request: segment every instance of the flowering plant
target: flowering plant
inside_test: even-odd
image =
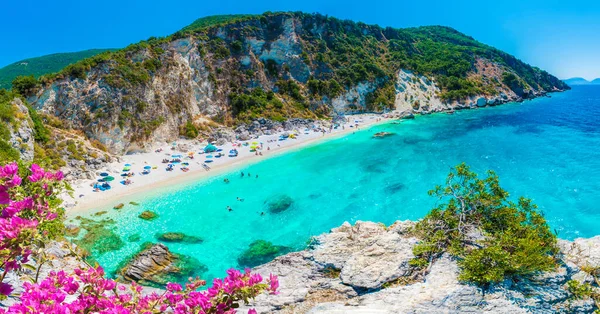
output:
[[[198,278],[192,279],[184,286],[170,282],[163,293],[142,294],[142,287],[135,283],[125,286],[104,277],[104,270],[100,267],[91,267],[87,269],[77,269],[71,274],[64,271],[53,271],[39,283],[37,277],[31,282],[24,283],[20,301],[6,309],[0,309],[0,314],[43,313],[116,313],[120,314],[139,313],[149,314],[166,312],[178,314],[188,313],[219,314],[235,313],[240,301],[248,302],[252,298],[266,291],[276,295],[279,284],[277,277],[272,275],[265,282],[260,274],[252,273],[248,270],[243,273],[233,269],[228,271],[225,279],[214,279],[212,287],[204,291],[197,290],[206,283]],[[56,191],[60,189],[63,175],[60,171],[55,173],[45,171],[37,165],[32,165],[27,174],[19,173],[19,167],[16,163],[0,166],[0,271],[0,300],[10,295],[14,289],[3,280],[10,271],[17,271],[28,262],[34,248],[41,248],[51,235],[48,226],[56,222],[62,223],[61,211],[57,208],[60,201],[56,196]],[[248,314],[257,313],[253,309]]]
[[[19,166],[15,163],[0,166],[0,268],[2,272],[0,276],[0,297],[8,295],[14,289],[3,281],[8,272],[20,269],[22,265],[28,262],[32,249],[32,245],[43,240],[48,234],[44,227],[59,216],[59,212],[56,208],[57,200],[55,196],[55,190],[60,188],[63,175],[61,171],[54,173],[45,171],[35,164],[31,166],[29,175],[24,179],[19,173]]]
[[[45,313],[117,313],[121,314],[138,313],[173,313],[177,314],[192,313],[216,313],[220,314],[235,313],[238,306],[237,301],[242,300],[246,302],[264,291],[275,293],[278,286],[277,278],[273,276],[264,284],[261,275],[248,272],[242,273],[236,270],[229,270],[227,278],[222,279],[215,279],[212,287],[205,291],[196,291],[200,286],[204,285],[204,281],[198,280],[192,280],[184,287],[175,283],[168,283],[164,293],[142,294],[142,287],[134,283],[129,286],[120,285],[109,279],[104,278],[104,270],[100,267],[83,270],[77,269],[71,277],[63,271],[53,272],[39,284],[24,283],[24,292],[21,296],[21,302],[12,306],[6,310],[0,309],[0,314]],[[248,314],[257,313],[251,309]]]

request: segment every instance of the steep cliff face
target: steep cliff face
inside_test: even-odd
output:
[[[90,138],[100,141],[116,153],[143,147],[148,141],[169,140],[178,137],[183,124],[191,123],[201,128],[211,129],[206,120],[230,127],[262,117],[277,121],[293,118],[325,118],[351,112],[398,110],[422,113],[476,105],[480,98],[502,102],[533,97],[542,93],[567,89],[566,85],[547,73],[525,64],[513,57],[448,28],[432,27],[399,30],[334,19],[319,15],[296,13],[278,13],[218,19],[214,24],[207,20],[200,20],[180,32],[163,39],[151,39],[114,53],[106,53],[71,66],[58,75],[42,80],[43,85],[28,98],[37,109],[59,117],[71,127],[81,130]]]
[[[24,161],[29,162],[33,161],[34,155],[34,137],[33,122],[29,115],[28,109],[19,98],[15,98],[11,103],[15,111],[15,120],[14,127],[10,128],[10,136],[9,143],[11,144],[12,148],[19,152],[20,158]]]

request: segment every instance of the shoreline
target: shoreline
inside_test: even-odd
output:
[[[72,196],[66,193],[62,195],[64,202],[67,217],[90,213],[95,209],[105,209],[111,204],[115,205],[135,200],[136,196],[146,195],[168,186],[187,184],[199,180],[219,175],[232,169],[253,163],[304,147],[311,144],[333,139],[380,124],[402,119],[403,115],[396,115],[392,112],[387,114],[369,113],[354,114],[346,116],[351,120],[328,133],[324,134],[311,130],[306,134],[297,130],[277,132],[271,135],[262,135],[257,138],[245,141],[236,141],[248,143],[255,141],[267,142],[273,139],[277,145],[270,150],[261,149],[262,155],[256,155],[248,151],[248,147],[242,147],[237,158],[228,158],[226,153],[233,147],[232,143],[227,143],[221,147],[226,155],[220,159],[215,159],[209,171],[203,169],[199,160],[190,161],[190,172],[182,172],[176,168],[170,173],[165,171],[160,159],[172,154],[183,154],[185,152],[166,150],[158,154],[153,150],[163,147],[169,147],[166,143],[153,145],[150,152],[140,153],[120,156],[121,161],[107,164],[104,171],[116,176],[125,163],[130,163],[136,171],[142,171],[141,166],[149,165],[158,167],[148,176],[134,176],[134,186],[123,186],[117,180],[112,184],[114,189],[102,192],[93,192],[90,184],[96,181],[87,179],[73,187]],[[481,107],[476,106],[467,108],[453,107],[436,112],[416,113],[415,117],[437,113],[445,113],[449,114],[459,111],[473,109],[484,109],[513,103],[520,104],[526,101],[546,96],[552,93],[547,93],[531,99],[525,99]],[[192,147],[193,151],[202,150],[206,144],[193,140],[180,140],[176,142]],[[276,138],[285,133],[296,133],[298,138],[279,142]],[[358,128],[354,128],[355,122],[351,121],[358,121]],[[200,160],[204,155],[196,154]],[[140,184],[140,178],[145,180]]]
[[[96,180],[85,180],[73,187],[72,196],[64,195],[66,212],[67,217],[90,213],[97,209],[104,209],[111,205],[128,202],[162,188],[189,183],[221,174],[233,169],[240,167],[314,144],[342,137],[351,133],[380,124],[384,124],[398,119],[379,114],[359,114],[350,116],[351,121],[325,134],[311,130],[306,134],[302,132],[295,132],[298,138],[294,139],[289,138],[283,141],[276,141],[282,133],[294,133],[288,131],[280,132],[270,135],[262,135],[255,139],[240,142],[263,142],[262,155],[256,155],[245,146],[238,149],[239,153],[238,157],[232,158],[224,156],[219,159],[213,159],[215,164],[210,164],[210,170],[205,170],[202,166],[203,154],[195,154],[195,160],[183,160],[190,163],[190,170],[186,172],[181,171],[177,165],[171,173],[164,170],[165,165],[160,160],[171,154],[186,154],[183,152],[168,150],[158,153],[154,150],[168,145],[154,145],[151,152],[121,156],[121,162],[114,162],[106,165],[106,170],[117,179],[111,183],[112,187],[109,191],[93,192],[91,186]],[[131,186],[126,186],[119,183],[120,179],[116,173],[126,163],[131,164],[132,172],[141,172],[143,167],[147,165],[158,167],[146,176],[136,175],[130,179],[135,183]],[[177,142],[188,145],[196,152],[202,149],[205,145],[192,140],[181,140]],[[221,146],[225,155],[233,146],[233,142]],[[264,148],[271,145],[277,145],[268,150]],[[358,127],[353,126],[358,123]]]

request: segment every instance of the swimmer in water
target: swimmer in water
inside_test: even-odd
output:
[[[229,206],[227,206],[227,208],[229,212],[233,211],[233,209]]]

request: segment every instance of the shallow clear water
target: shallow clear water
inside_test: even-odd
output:
[[[141,206],[109,214],[117,218],[118,233],[125,239],[132,234],[141,233],[142,238],[139,242],[129,243],[121,250],[96,257],[105,268],[113,270],[120,261],[137,251],[141,242],[154,241],[155,232],[177,231],[201,237],[205,240],[200,244],[168,244],[171,250],[196,257],[210,269],[202,277],[223,276],[226,269],[237,266],[236,258],[253,240],[262,239],[299,249],[303,248],[310,236],[320,234],[347,221],[370,220],[389,224],[399,219],[419,219],[435,205],[436,200],[427,195],[427,191],[442,182],[452,166],[464,161],[480,174],[489,168],[497,172],[504,187],[514,196],[525,196],[533,199],[562,238],[588,237],[600,234],[600,195],[600,88],[583,86],[564,93],[553,94],[551,98],[542,98],[520,104],[509,104],[498,107],[424,116],[397,124],[387,124],[266,160],[219,176],[191,184],[173,187],[159,194],[140,199]],[[294,201],[292,208],[278,214],[269,214],[264,202],[282,194],[289,195]],[[143,221],[136,216],[144,209],[154,210],[161,216],[154,222]],[[379,131],[395,132],[394,136],[383,139],[373,139],[372,134]],[[250,172],[253,176],[240,178],[240,171]],[[225,177],[231,179],[229,185],[222,182]],[[232,206],[233,212],[227,211],[226,206]]]

